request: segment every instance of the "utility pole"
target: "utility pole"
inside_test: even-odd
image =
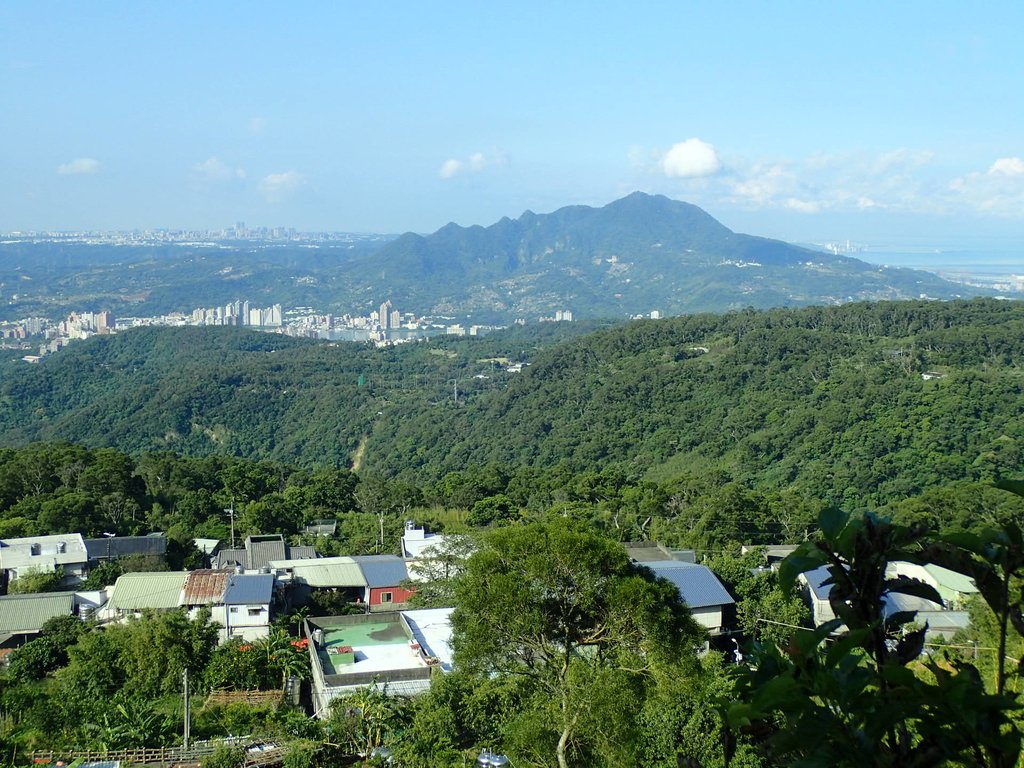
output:
[[[186,751],[189,747],[190,741],[190,697],[188,668],[186,667],[183,672],[184,702],[184,720],[183,743],[183,747]]]
[[[234,517],[235,511],[233,507],[233,498],[231,504],[227,509],[222,510],[230,517],[231,531],[230,535],[231,539],[230,548],[235,549],[235,538]]]

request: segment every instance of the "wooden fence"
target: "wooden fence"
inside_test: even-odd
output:
[[[236,703],[244,703],[251,706],[270,705],[278,705],[285,694],[281,689],[268,691],[250,690],[237,691],[229,690],[212,690],[204,702],[203,708],[215,705],[228,705]]]
[[[122,766],[135,765],[160,766],[167,768],[191,766],[198,766],[203,758],[214,753],[220,743],[206,743],[192,747],[187,750],[180,747],[110,750],[33,751],[28,755],[33,765],[69,765],[72,761],[95,762],[121,761]],[[245,766],[249,768],[267,768],[281,764],[288,750],[283,747],[275,747],[257,752],[246,752]]]

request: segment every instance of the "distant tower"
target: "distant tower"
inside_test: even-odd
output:
[[[388,329],[391,327],[390,322],[391,324],[393,306],[390,300],[387,300],[380,305],[378,316],[378,322],[382,329]]]

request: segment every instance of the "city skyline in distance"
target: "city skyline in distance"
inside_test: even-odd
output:
[[[800,2],[769,9],[750,2],[723,8],[685,8],[666,3],[599,13],[587,6],[526,4],[513,10],[445,4],[403,11],[306,3],[279,10],[231,3],[205,8],[102,6],[46,2],[0,7],[0,96],[10,108],[0,132],[0,231],[214,229],[240,219],[312,232],[432,232],[451,220],[467,226],[573,204],[601,205],[637,189],[695,203],[735,230],[791,241],[992,238],[1013,244],[1024,238],[1024,107],[1013,97],[1024,58],[1016,39],[1024,8],[1004,1],[978,8],[867,5],[834,9]]]

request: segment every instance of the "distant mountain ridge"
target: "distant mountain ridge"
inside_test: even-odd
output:
[[[987,291],[943,280],[929,272],[888,268],[775,240],[733,232],[697,206],[658,195],[637,192],[601,207],[569,206],[541,215],[528,210],[516,219],[504,218],[486,227],[449,224],[428,235],[408,233],[392,239],[383,236],[347,243],[183,243],[158,246],[43,242],[0,243],[0,287],[7,286],[9,301],[0,303],[0,319],[11,320],[31,316],[61,317],[71,312],[109,310],[118,315],[155,315],[247,299],[258,304],[314,308],[323,313],[366,315],[389,298],[400,311],[509,325],[516,317],[531,320],[568,308],[580,318],[617,320],[658,310],[665,316],[707,311],[846,303],[859,300],[949,298],[984,295]]]
[[[815,251],[776,240],[735,233],[697,206],[662,196],[636,192],[599,208],[572,205],[544,215],[527,211],[517,219],[503,218],[489,227],[448,224],[429,236],[407,233],[354,264],[373,277],[370,285],[417,307],[427,304],[433,313],[456,311],[529,316],[568,307],[581,315],[612,317],[658,310],[668,314],[753,307],[841,303],[856,300],[916,298],[956,298],[974,291],[924,272],[877,267],[849,257]]]

